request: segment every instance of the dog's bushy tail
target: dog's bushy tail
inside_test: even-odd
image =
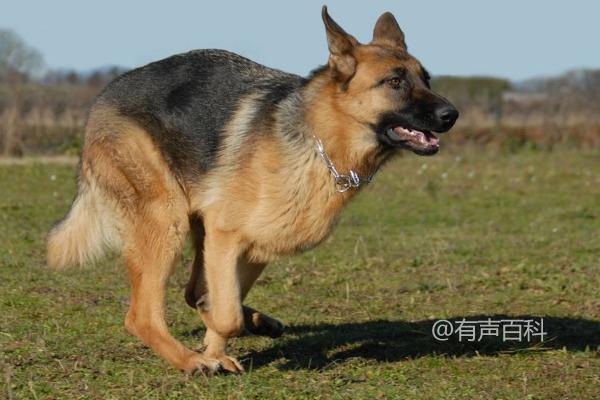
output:
[[[98,259],[109,249],[119,249],[121,241],[113,206],[102,195],[101,191],[94,185],[84,182],[80,182],[77,196],[73,202],[67,215],[50,231],[47,241],[47,263],[49,267],[58,269],[78,265],[82,265]]]

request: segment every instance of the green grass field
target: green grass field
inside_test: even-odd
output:
[[[127,275],[116,256],[90,267],[54,272],[44,268],[44,236],[51,225],[65,213],[75,192],[75,167],[55,165],[1,166],[0,176],[0,398],[137,399],[155,398],[308,399],[418,398],[427,399],[600,399],[600,154],[564,151],[506,154],[473,152],[424,158],[406,154],[382,170],[374,182],[346,210],[332,236],[318,249],[271,264],[251,293],[247,303],[285,321],[290,327],[281,339],[246,337],[233,340],[230,351],[242,361],[247,371],[244,375],[190,376],[174,370],[124,330],[123,321],[128,302]],[[463,318],[545,318],[546,342],[522,343],[489,339],[478,343],[434,340],[431,325],[438,319],[459,320]],[[204,330],[194,311],[184,304],[183,293],[191,253],[187,249],[169,285],[168,321],[173,334],[191,347],[198,346]]]

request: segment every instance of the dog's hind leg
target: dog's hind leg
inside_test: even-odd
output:
[[[190,220],[190,226],[193,237],[193,244],[196,254],[193,262],[191,266],[190,276],[185,293],[185,298],[188,305],[193,308],[203,307],[208,308],[208,298],[207,287],[204,272],[204,241],[205,235],[204,226],[201,218],[197,216],[193,216]],[[281,336],[285,328],[284,324],[273,318],[248,306],[243,305],[244,324],[246,331],[252,334],[274,338]],[[241,290],[241,299],[244,300],[255,281],[259,277],[266,265],[246,262],[240,258],[238,267]]]
[[[202,302],[207,293],[206,283],[204,275],[204,247],[205,231],[202,219],[196,215],[192,215],[189,220],[192,237],[193,241],[192,244],[195,253],[193,261],[190,266],[190,276],[185,291],[185,299],[187,304],[196,310],[198,302]]]
[[[119,120],[114,115],[112,120],[104,119],[105,123],[112,122],[117,135],[100,137],[88,144],[84,152],[84,162],[89,173],[93,175],[98,185],[118,210],[120,231],[122,240],[122,255],[127,268],[131,287],[131,301],[125,320],[125,328],[178,369],[189,371],[202,370],[213,372],[223,367],[218,359],[211,359],[187,348],[170,334],[165,319],[165,296],[167,281],[189,230],[187,198],[159,152],[143,130],[137,126]]]
[[[165,296],[166,284],[177,255],[181,248],[181,240],[175,237],[174,230],[181,229],[163,217],[161,221],[157,213],[148,210],[145,214],[143,219],[135,222],[128,236],[123,254],[125,263],[127,267],[131,286],[131,296],[130,307],[126,317],[125,324],[129,332],[137,337],[177,368],[190,371],[195,369],[205,360],[195,360],[196,354],[185,347],[169,333],[165,320]]]

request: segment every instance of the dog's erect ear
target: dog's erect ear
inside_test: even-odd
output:
[[[322,16],[326,31],[328,46],[330,54],[329,61],[330,68],[337,72],[341,79],[349,79],[354,75],[356,66],[356,61],[352,53],[354,49],[359,43],[355,38],[344,31],[329,15],[327,11],[327,7],[323,5],[322,12]]]
[[[386,12],[380,16],[376,23],[373,34],[372,44],[387,46],[406,51],[407,47],[406,47],[404,34],[401,29],[394,16],[390,12]]]

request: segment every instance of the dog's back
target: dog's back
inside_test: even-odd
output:
[[[252,93],[266,93],[262,99],[262,110],[257,109],[255,114],[270,112],[273,103],[279,101],[304,82],[304,78],[266,67],[236,54],[222,50],[197,50],[164,59],[126,73],[109,84],[99,97],[98,104],[109,105],[123,115],[136,121],[150,133],[166,159],[177,173],[184,177],[194,176],[211,169],[221,143],[224,128],[234,113],[241,100]]]
[[[268,135],[278,131],[268,128],[278,109],[277,105],[305,84],[304,78],[266,67],[233,53],[222,50],[197,50],[164,59],[130,71],[111,82],[100,95],[92,108],[87,122],[78,187],[78,194],[68,214],[51,232],[48,242],[48,264],[55,267],[82,264],[102,256],[106,249],[122,250],[124,213],[129,212],[167,187],[168,197],[178,196],[181,182],[188,188],[200,182],[207,173],[216,168],[220,159],[235,146],[227,145],[226,140],[247,144],[252,137]],[[245,119],[243,126],[230,126]],[[236,161],[242,152],[236,151]]]

